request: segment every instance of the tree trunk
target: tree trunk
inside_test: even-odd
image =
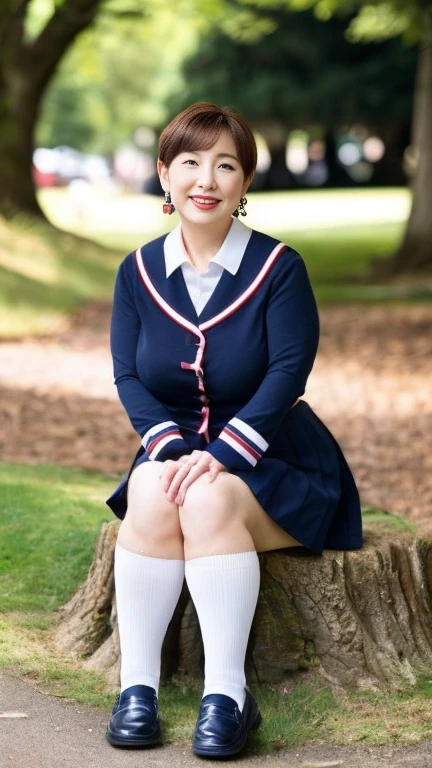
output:
[[[262,683],[281,683],[297,670],[313,669],[332,685],[339,687],[397,689],[414,682],[418,676],[432,670],[432,540],[415,540],[408,534],[395,534],[376,526],[366,531],[364,549],[352,552],[327,551],[321,556],[289,550],[261,554],[261,589],[247,653],[248,681]],[[87,581],[76,594],[60,611],[61,619],[57,634],[57,645],[61,652],[84,657],[86,667],[105,672],[110,686],[116,688],[119,680],[119,647],[113,587],[112,565],[118,522],[103,524],[94,559]],[[185,585],[164,643],[162,676],[166,681],[175,673],[190,681],[202,680],[203,652],[197,616]]]
[[[36,39],[28,42],[25,29],[25,20],[30,0],[2,0],[3,4],[0,13],[0,214],[9,217],[20,212],[39,217],[44,217],[37,200],[32,177],[32,159],[35,128],[43,95],[61,59],[76,36],[92,22],[102,0],[63,0]]]
[[[406,186],[407,182],[407,175],[404,169],[404,154],[407,148],[411,143],[411,133],[412,127],[407,119],[406,121],[383,123],[377,126],[376,133],[383,141],[385,146],[385,153],[382,159],[376,165],[375,171],[371,181],[372,185],[387,186]]]
[[[414,100],[413,133],[413,143],[416,163],[416,167],[412,185],[413,201],[410,215],[402,244],[390,263],[390,267],[395,272],[403,272],[430,271],[432,267],[432,110],[432,34],[431,41],[423,43],[420,48]]]
[[[254,125],[262,134],[266,142],[271,160],[269,169],[264,173],[260,183],[260,189],[269,190],[281,190],[295,187],[296,183],[292,174],[287,167],[286,160],[287,142],[289,134],[289,128],[285,125],[281,123],[268,121],[262,123],[258,122]]]
[[[11,96],[10,89],[0,85],[0,213],[7,217],[13,216],[16,212],[24,212],[39,217],[43,216],[36,197],[32,174],[33,133],[37,112],[37,105],[21,97],[11,110]],[[24,121],[22,114],[24,110],[27,114]],[[34,97],[30,91],[32,102]]]

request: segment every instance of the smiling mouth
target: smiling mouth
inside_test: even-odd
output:
[[[190,198],[192,201],[197,203],[201,205],[214,205],[222,201],[219,201],[221,200],[215,198],[201,197],[194,196]]]

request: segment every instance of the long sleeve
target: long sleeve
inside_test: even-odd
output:
[[[300,256],[291,250],[282,257],[283,263],[274,280],[266,312],[266,329],[269,360],[266,374],[255,394],[227,424],[217,438],[205,449],[230,470],[245,470],[253,468],[268,448],[290,409],[304,392],[308,376],[312,368],[317,351],[319,335],[319,324],[317,308],[304,263]]]
[[[111,328],[111,349],[113,360],[115,381],[120,399],[133,426],[142,439],[142,444],[151,460],[175,459],[190,451],[182,437],[178,426],[172,419],[168,411],[145,387],[139,377],[136,366],[136,359],[141,323],[131,288],[131,281],[126,272],[127,259],[119,267],[115,286]]]

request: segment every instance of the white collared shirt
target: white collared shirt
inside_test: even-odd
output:
[[[210,298],[226,268],[232,275],[236,274],[239,268],[252,232],[251,230],[237,219],[233,218],[231,227],[219,250],[209,262],[207,272],[199,273],[189,261],[183,242],[181,231],[181,224],[177,225],[166,237],[164,245],[164,253],[167,279],[180,266],[189,295],[198,315],[199,315]]]

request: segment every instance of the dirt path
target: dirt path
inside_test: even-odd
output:
[[[343,447],[356,477],[363,504],[379,506],[417,521],[423,530],[432,530],[432,305],[407,307],[327,307],[321,310],[321,343],[317,360],[308,384],[306,398],[333,432]],[[118,402],[112,379],[108,342],[109,306],[93,304],[75,318],[68,329],[55,338],[0,344],[0,460],[32,463],[49,462],[119,473],[126,470],[139,442]]]
[[[34,685],[0,672],[0,748],[3,768],[30,768],[105,768],[112,765],[118,768],[140,768],[145,765],[155,768],[200,768],[204,763],[192,754],[189,744],[168,745],[148,751],[113,750],[104,738],[109,711],[87,707],[44,694]],[[430,768],[432,741],[428,739],[416,744],[375,747],[360,745],[347,746],[315,743],[282,751],[274,754],[254,756],[245,752],[236,763],[244,768],[318,768]]]

